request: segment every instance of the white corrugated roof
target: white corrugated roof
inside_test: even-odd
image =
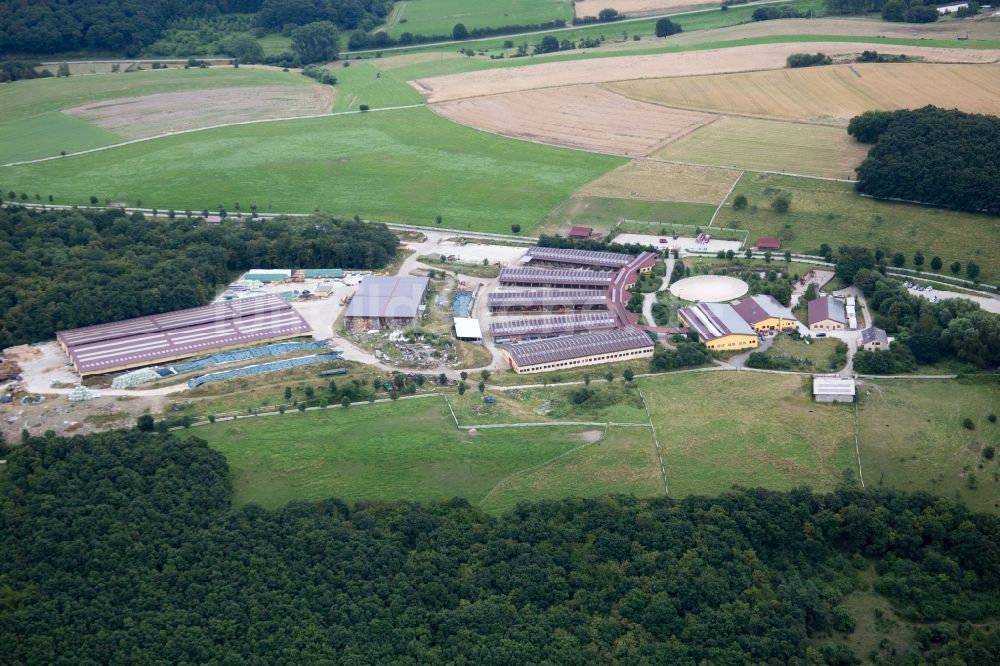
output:
[[[480,324],[476,318],[468,318],[454,317],[453,319],[457,338],[462,338],[482,339],[482,334]]]
[[[816,395],[822,394],[847,395],[855,396],[856,392],[856,387],[855,380],[850,378],[828,377],[815,377],[813,380],[813,394]]]

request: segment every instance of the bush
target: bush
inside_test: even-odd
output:
[[[319,65],[312,64],[304,66],[301,73],[306,76],[314,79],[323,84],[334,85],[337,83],[337,77],[329,70]]]
[[[821,52],[813,54],[805,54],[799,53],[788,56],[786,63],[788,68],[799,68],[832,64],[832,59],[828,56]]]
[[[962,427],[968,430],[975,430],[975,424],[972,419],[968,418],[964,418],[962,422]]]
[[[366,104],[362,104],[358,107],[360,111],[365,112],[369,111],[370,107]]]
[[[657,37],[666,37],[683,32],[682,27],[668,18],[660,18],[655,25],[655,33]]]
[[[748,204],[748,200],[746,196],[742,194],[738,194],[733,200],[732,207],[736,210],[741,210],[746,208]]]

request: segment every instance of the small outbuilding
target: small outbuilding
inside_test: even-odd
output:
[[[757,240],[755,246],[758,251],[775,251],[781,249],[781,240],[774,238],[762,238]]]
[[[482,341],[482,334],[479,322],[476,318],[458,317],[453,317],[455,333],[457,339],[465,341],[478,342]]]
[[[816,402],[827,403],[833,403],[837,402],[848,403],[854,402],[856,393],[856,384],[854,379],[850,378],[833,377],[825,376],[823,377],[813,377],[813,396]]]
[[[593,228],[580,226],[572,226],[568,234],[568,238],[574,240],[582,240],[590,238],[593,234]]]
[[[885,330],[873,326],[863,330],[859,342],[861,347],[867,351],[881,351],[888,350],[890,341]]]

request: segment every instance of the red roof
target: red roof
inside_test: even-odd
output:
[[[592,235],[593,231],[593,228],[577,226],[573,226],[570,231],[568,235],[571,238],[586,238]]]
[[[768,250],[778,250],[781,246],[781,240],[773,238],[761,238],[756,241],[756,248]]]

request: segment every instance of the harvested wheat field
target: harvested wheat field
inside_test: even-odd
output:
[[[858,54],[873,47],[870,43],[797,42],[791,43],[758,45],[711,50],[549,62],[533,65],[484,70],[420,79],[409,83],[431,103],[485,95],[589,83],[607,83],[620,81],[742,72],[785,68],[787,56],[796,53],[821,51],[832,56]],[[879,44],[879,53],[918,56],[933,62],[991,63],[1000,59],[1000,49],[970,49],[922,48]]]
[[[715,116],[698,112],[672,109],[631,99],[591,85],[579,85],[568,87],[518,92],[453,101],[430,106],[434,111],[458,123],[506,136],[555,145],[627,156],[645,155],[667,142],[674,140],[711,121]]]
[[[594,197],[656,201],[674,201],[696,203],[717,204],[722,201],[741,174],[736,170],[666,163],[652,160],[637,159],[602,176],[582,188],[575,195]]]
[[[880,109],[917,108],[929,104],[979,113],[1000,114],[1000,66],[914,63],[884,64],[869,63],[709,76],[622,82],[606,86],[611,90],[634,98],[666,105],[698,110],[845,125],[850,118],[866,110]]]
[[[290,117],[326,113],[330,108],[335,94],[329,86],[262,86],[192,90],[102,100],[64,110],[66,114],[78,117],[131,139],[155,136],[172,132],[237,122]]]
[[[847,179],[853,177],[855,168],[864,158],[869,147],[853,140],[843,128],[750,118],[725,116],[657,152],[660,158],[745,169]]]
[[[574,5],[575,16],[579,18],[591,16],[595,17],[599,15],[600,11],[606,8],[614,9],[630,17],[707,6],[717,6],[718,2],[711,0],[592,0],[578,0]]]

